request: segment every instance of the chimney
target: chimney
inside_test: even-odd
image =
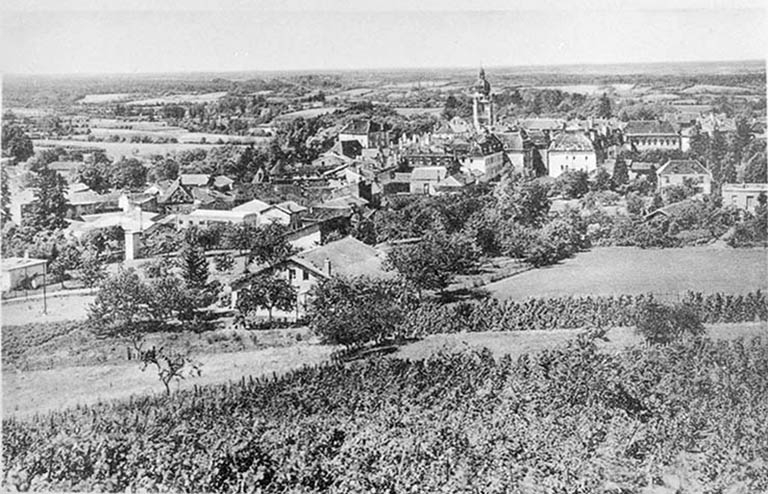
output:
[[[330,259],[326,259],[324,263],[325,272],[329,277],[332,276],[332,265]]]

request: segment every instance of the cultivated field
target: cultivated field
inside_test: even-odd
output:
[[[4,371],[2,377],[2,407],[3,417],[11,414],[26,415],[82,404],[89,404],[116,399],[126,399],[132,395],[162,393],[162,387],[154,369],[150,368],[143,372],[135,361],[121,364],[62,368],[29,372],[13,371]],[[174,384],[172,389],[186,389],[196,385],[223,383],[252,375],[256,376],[282,374],[290,370],[319,363],[328,357],[334,347],[302,344],[294,346],[236,353],[206,354],[199,357],[202,372],[201,376],[182,381],[178,386]]]
[[[543,330],[441,334],[428,336],[423,339],[400,348],[393,356],[400,358],[415,359],[423,359],[440,352],[459,352],[469,349],[487,348],[497,357],[509,355],[515,358],[525,354],[536,352],[562,344],[580,334],[582,330],[575,329],[571,330]],[[714,339],[735,339],[741,337],[749,339],[756,336],[768,337],[768,322],[754,322],[750,323],[713,324],[707,325],[707,336]],[[635,334],[632,327],[611,328],[606,335],[608,341],[601,342],[602,347],[612,350],[617,350],[642,343],[642,338]]]
[[[164,155],[173,152],[198,149],[209,149],[210,147],[220,145],[213,143],[202,144],[182,143],[166,143],[162,144],[154,143],[134,143],[122,142],[118,143],[106,142],[88,142],[84,140],[50,140],[45,139],[33,141],[35,149],[60,146],[65,147],[71,146],[72,147],[99,148],[104,149],[106,154],[113,159],[118,159],[122,157],[140,156],[147,157],[154,155]]]
[[[609,295],[651,293],[673,297],[677,294],[690,290],[706,293],[744,293],[758,289],[768,290],[768,251],[764,249],[719,249],[703,247],[657,250],[620,247],[605,247],[578,254],[556,265],[530,271],[484,286],[494,296],[501,299],[515,299],[520,300],[532,297],[555,297],[573,295]]]

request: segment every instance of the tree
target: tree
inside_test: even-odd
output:
[[[499,213],[501,219],[511,219],[524,225],[539,226],[545,219],[551,206],[548,187],[535,180],[518,182],[506,178],[499,183],[494,192]]]
[[[8,180],[7,167],[3,166],[0,169],[0,228],[2,228],[11,218],[10,208],[11,198]]]
[[[223,273],[230,272],[234,265],[234,258],[229,254],[219,254],[214,259],[214,264],[217,271]]]
[[[310,328],[318,335],[324,343],[352,346],[360,345],[370,342],[379,343],[389,337],[398,336],[398,328],[405,318],[408,311],[415,304],[410,291],[397,280],[384,280],[361,277],[349,279],[334,277],[314,286],[308,314],[310,318]]]
[[[95,162],[91,163],[85,163],[78,168],[76,174],[77,181],[81,182],[97,193],[103,193],[109,190],[111,186],[110,177],[110,172],[107,164],[99,162]]]
[[[600,168],[594,178],[590,183],[590,189],[596,191],[606,191],[612,189],[614,186],[611,176],[605,169]]]
[[[615,187],[619,187],[629,182],[628,168],[625,161],[622,159],[617,159],[615,163],[614,168],[612,180]]]
[[[421,298],[422,290],[437,290],[442,293],[456,275],[468,272],[478,264],[480,252],[469,237],[461,233],[449,235],[442,231],[429,231],[417,244],[397,246],[388,253],[385,263],[386,269],[395,270],[409,283],[416,287]]]
[[[636,216],[642,214],[644,209],[644,202],[642,198],[636,193],[633,192],[626,195],[626,207],[628,214]]]
[[[237,301],[237,308],[243,316],[259,308],[267,309],[268,313],[268,321],[271,326],[273,318],[273,310],[290,311],[295,307],[297,300],[297,296],[296,291],[291,284],[287,280],[273,276],[262,275],[254,277],[251,281],[250,287],[242,289],[238,294]]]
[[[583,197],[589,190],[589,185],[588,176],[586,172],[580,170],[570,171],[564,173],[557,178],[562,192],[566,197],[576,199]]]
[[[259,227],[251,238],[249,247],[250,253],[250,258],[260,264],[273,265],[291,256],[294,252],[292,247],[285,238],[286,230],[284,226],[277,223],[273,223]]]
[[[179,381],[189,376],[201,376],[200,364],[193,360],[188,353],[175,350],[166,349],[165,347],[156,348],[155,346],[148,350],[143,350],[143,340],[134,347],[139,353],[139,359],[142,365],[141,369],[142,373],[149,365],[154,365],[157,371],[159,379],[164,387],[166,395],[170,395],[170,383],[173,381]]]
[[[68,203],[66,198],[67,184],[63,177],[55,171],[46,168],[42,169],[32,181],[32,186],[35,190],[35,199],[30,208],[30,215],[28,224],[34,228],[39,229],[52,230],[65,227],[66,223],[65,219],[68,207]]]
[[[744,173],[744,181],[748,183],[768,183],[768,162],[765,152],[759,152],[752,157],[747,163]]]
[[[691,306],[683,305],[666,306],[655,301],[648,301],[638,309],[636,326],[635,331],[650,344],[667,344],[689,335],[694,336],[699,336],[703,334],[705,329],[699,316]]]
[[[142,327],[145,323],[157,320],[155,311],[156,307],[152,302],[154,298],[152,292],[132,268],[120,270],[115,274],[106,278],[101,284],[95,300],[89,309],[89,322],[97,333],[106,334],[116,334],[134,340],[143,338]]]
[[[142,187],[146,185],[147,173],[147,168],[136,158],[123,158],[111,165],[111,177],[110,181],[113,187],[118,188],[123,188],[134,189]]]
[[[2,125],[2,152],[3,156],[15,158],[19,162],[25,161],[33,155],[33,143],[27,134],[17,125]]]
[[[610,99],[604,91],[599,101],[599,105],[597,115],[600,118],[612,118],[612,107]]]
[[[181,269],[182,277],[188,286],[192,288],[202,289],[205,288],[208,282],[209,268],[203,249],[197,246],[187,242],[182,248],[180,252],[177,261]]]
[[[67,271],[72,270],[80,269],[82,260],[81,250],[75,244],[71,243],[65,243],[57,252],[51,261],[48,269],[52,276],[60,281],[62,288],[65,288],[64,283],[67,277]]]
[[[87,288],[92,288],[102,281],[106,276],[104,261],[96,250],[89,248],[81,253],[81,257],[78,268],[79,272],[79,277],[83,283]]]

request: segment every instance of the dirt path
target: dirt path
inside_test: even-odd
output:
[[[125,364],[62,368],[51,370],[24,372],[2,372],[2,408],[4,416],[13,415],[22,416],[82,404],[89,404],[116,399],[124,399],[130,396],[164,392],[154,371],[150,367],[142,373],[137,363],[123,363]],[[326,360],[333,348],[329,346],[302,344],[288,347],[245,352],[204,355],[200,357],[202,375],[173,385],[174,389],[203,385],[221,383],[251,375],[255,376],[270,375],[274,372],[278,374],[307,365],[316,364]]]

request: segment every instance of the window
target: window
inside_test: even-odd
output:
[[[664,183],[669,184],[670,182],[670,177],[666,176],[664,178]]]
[[[296,269],[289,269],[289,273],[288,271],[289,276],[289,280],[292,280],[296,278]]]
[[[305,281],[309,280],[309,272],[304,270],[302,271],[303,275],[303,280]]]

